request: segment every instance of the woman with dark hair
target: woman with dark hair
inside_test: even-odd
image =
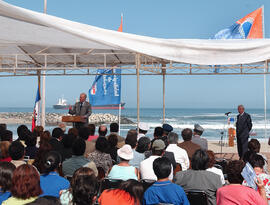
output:
[[[32,133],[33,131],[34,136],[36,136],[36,145],[35,146],[39,147],[40,139],[42,134],[44,130],[45,129],[41,126],[37,126],[33,129]]]
[[[112,159],[113,160],[115,161],[113,162],[117,162],[117,150],[118,150],[117,146],[118,142],[118,138],[117,134],[110,134],[109,136],[108,134],[108,139],[109,147],[107,153],[109,153]]]
[[[124,181],[120,184],[119,188],[115,189],[105,190],[101,195],[98,200],[101,205],[116,205],[120,204],[131,205],[140,205],[141,203],[144,191],[143,186],[141,183],[136,180],[132,179],[128,179],[130,180]]]
[[[2,203],[4,205],[20,205],[29,203],[35,200],[38,196],[42,194],[42,191],[40,185],[40,177],[38,171],[31,165],[27,164],[23,164],[16,168],[13,173],[12,182],[11,192],[12,196]]]
[[[44,166],[45,162],[44,155],[53,149],[52,148],[52,147],[50,143],[46,141],[43,141],[40,145],[40,146],[37,153],[36,154],[35,160],[34,160],[33,164],[38,170],[41,174],[45,172],[45,168]]]
[[[61,155],[56,151],[51,151],[45,155],[45,160],[44,167],[45,169],[43,174],[41,174],[40,179],[40,185],[42,189],[43,193],[43,196],[47,195],[52,196],[59,197],[59,195],[60,191],[69,188],[70,184],[68,180],[60,176],[57,172],[59,168],[61,161]]]
[[[259,191],[259,193],[257,192],[253,189],[242,185],[243,179],[242,175],[241,174],[243,167],[244,169],[245,164],[243,161],[239,160],[233,160],[235,161],[230,161],[227,166],[227,170],[228,180],[230,184],[218,189],[217,192],[217,205],[238,204],[245,205],[254,204],[267,205],[267,200],[264,185],[262,181],[258,178],[257,186]]]
[[[44,197],[40,197],[36,199],[36,200],[32,202],[27,204],[28,205],[61,205],[59,198],[51,196],[42,196]]]
[[[66,161],[64,160],[72,157],[72,145],[76,138],[77,137],[72,134],[64,134],[62,139],[61,141],[63,145],[63,148],[61,153],[62,153],[63,160],[61,161]]]
[[[38,137],[40,137],[44,130],[43,126],[37,126],[33,129],[33,133]]]
[[[8,141],[4,141],[0,142],[0,148],[1,152],[0,159],[1,162],[11,162],[12,159],[9,154],[9,147],[11,143]]]
[[[36,148],[37,140],[37,135],[33,133],[29,133],[29,134],[26,139],[25,142],[26,146],[25,151],[25,156],[29,156],[30,159],[34,159],[36,154],[38,150],[37,146]]]
[[[106,175],[111,167],[112,167],[112,160],[110,154],[108,154],[106,153],[108,149],[109,145],[108,140],[104,137],[99,137],[96,142],[95,146],[96,150],[88,155],[88,159],[91,161],[93,161],[96,165],[97,168],[100,167],[104,170],[105,174]]]
[[[76,178],[72,184],[72,191],[73,201],[72,199],[73,205],[92,205],[95,199],[96,194],[97,196],[98,186],[98,182],[95,176],[93,175],[81,175]]]
[[[0,162],[0,204],[2,204],[2,202],[8,199],[11,195],[10,191],[12,184],[12,179],[13,171],[17,168],[12,163],[8,162]]]
[[[78,169],[74,172],[72,179],[71,178],[70,188],[65,190],[61,191],[60,196],[60,200],[62,205],[68,205],[72,204],[73,198],[72,191],[75,186],[77,179],[78,178],[82,176],[89,176],[93,175],[94,177],[94,171],[91,169],[87,167],[82,167]]]
[[[200,191],[205,191],[208,197],[208,203],[211,205],[215,205],[216,203],[216,190],[222,186],[221,179],[220,181],[220,176],[214,173],[205,170],[208,168],[209,157],[205,150],[199,149],[193,154],[191,161],[191,169],[179,172],[177,172],[173,180],[176,184],[180,185],[186,191],[193,189],[202,190]]]
[[[50,132],[46,130],[47,131],[42,132],[40,136],[40,140],[38,144],[39,144],[39,147],[41,143],[42,144],[44,142],[49,142],[51,138],[52,137]]]
[[[72,134],[77,137],[78,135],[79,137],[79,133],[77,128],[71,128],[68,130],[68,134]]]
[[[138,142],[137,146],[136,151],[145,155],[145,158],[149,158],[147,157],[151,156],[152,152],[150,151],[151,145],[151,140],[147,137],[141,137],[138,141]]]
[[[260,142],[256,139],[251,139],[248,143],[248,150],[253,152],[257,154],[262,156],[265,162],[265,164],[263,168],[265,173],[268,174],[268,164],[267,157],[264,155],[260,153],[260,149],[261,147]]]
[[[224,186],[225,182],[224,176],[222,170],[215,167],[214,166],[215,162],[216,163],[214,152],[211,150],[207,150],[208,158],[209,156],[208,168],[206,170],[214,173],[219,175],[221,179],[222,184],[223,184]]]
[[[269,185],[270,179],[270,175],[266,174],[264,171],[265,159],[261,155],[254,153],[249,157],[249,158],[248,162],[250,163],[254,170],[257,176],[263,183],[265,188],[266,196],[268,200],[268,204],[270,204],[270,183]],[[248,185],[245,180],[244,180],[242,184],[246,186],[248,186]]]

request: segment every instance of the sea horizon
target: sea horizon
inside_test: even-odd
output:
[[[189,128],[193,129],[195,123],[199,123],[205,130],[203,136],[210,140],[218,140],[221,136],[221,132],[224,132],[226,137],[226,133],[228,126],[228,119],[225,113],[232,112],[228,117],[234,118],[234,121],[236,121],[236,117],[238,113],[236,109],[224,108],[166,108],[165,122],[172,125],[176,133],[180,136],[181,134],[181,130],[185,128]],[[270,133],[270,125],[269,121],[270,117],[270,110],[267,114],[266,134],[265,132],[264,109],[256,108],[250,108],[246,110],[251,116],[253,123],[253,127],[252,131],[255,138],[262,139],[268,138],[268,133]],[[162,108],[140,108],[140,121],[148,124],[150,128],[147,134],[151,139],[153,136],[154,128],[162,125],[163,119],[163,112]],[[121,116],[129,119],[135,123],[137,122],[137,108],[127,108],[121,110]],[[34,108],[28,107],[0,107],[0,112],[32,112]],[[136,124],[122,124],[121,127],[121,133],[124,137],[129,129],[136,129]],[[49,107],[45,109],[47,113],[58,113],[63,114],[69,112],[66,110],[56,110]],[[93,113],[108,113],[118,115],[118,110],[93,110]],[[8,126],[15,134],[18,124],[9,124]],[[44,128],[51,131],[55,126],[47,126]]]

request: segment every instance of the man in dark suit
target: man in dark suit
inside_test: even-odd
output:
[[[79,122],[75,123],[75,127],[78,129],[82,127],[84,127],[88,125],[88,119],[92,112],[92,109],[90,103],[86,101],[87,95],[85,93],[81,93],[80,96],[80,101],[76,103],[75,104],[72,108],[72,106],[69,107],[69,114],[75,115],[77,116],[81,116],[82,120],[82,122]]]
[[[252,128],[252,123],[251,118],[249,114],[244,112],[245,109],[243,105],[239,105],[238,107],[238,111],[239,113],[237,116],[236,128],[237,144],[238,153],[240,158],[241,158],[242,160],[243,156],[248,149],[248,143],[249,133]]]

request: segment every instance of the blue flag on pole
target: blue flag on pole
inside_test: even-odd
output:
[[[105,105],[116,104],[120,104],[121,102],[121,69],[98,69],[97,71],[99,75],[97,75],[94,82],[89,90],[89,100],[91,105],[96,106]],[[102,75],[105,74],[107,75]]]

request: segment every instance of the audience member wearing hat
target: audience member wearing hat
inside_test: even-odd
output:
[[[145,153],[145,157],[147,158],[152,155],[152,146],[155,141],[158,140],[158,139],[163,141],[166,147],[168,146],[168,140],[167,136],[163,136],[163,128],[161,127],[156,127],[154,130],[154,138],[151,142],[151,148],[149,152]],[[168,158],[171,162],[175,170],[176,166],[176,161],[173,153],[169,151],[165,151],[164,154],[164,156]],[[166,129],[166,126],[169,124],[164,124]],[[172,129],[168,129],[170,130],[174,129],[169,125],[171,128]],[[166,131],[165,133],[167,133]]]
[[[157,180],[157,178],[154,172],[153,167],[153,161],[158,158],[159,158],[164,155],[164,152],[166,147],[164,142],[163,141],[163,140],[158,139],[154,141],[152,147],[152,154],[151,156],[140,163],[140,167],[141,179],[153,180]],[[173,167],[172,165],[171,173],[169,177],[170,180],[172,180],[173,176]]]
[[[200,149],[207,150],[208,150],[208,143],[207,139],[201,137],[201,135],[202,135],[204,131],[203,127],[202,127],[198,124],[194,124],[194,128],[193,133],[192,142],[200,146],[202,148]]]
[[[165,124],[162,125],[163,131],[168,134],[173,131],[173,127],[170,125],[165,123]]]
[[[167,148],[168,145],[168,142],[167,137],[169,133],[173,131],[173,127],[171,125],[167,124],[163,124],[162,126],[163,130],[163,134],[161,138],[164,142]]]
[[[124,180],[133,179],[138,180],[139,178],[139,171],[134,167],[129,165],[129,162],[132,158],[133,160],[133,152],[131,146],[126,144],[121,148],[117,150],[117,153],[120,159],[120,163],[116,165],[113,166],[108,176],[109,179],[119,179]]]
[[[138,139],[137,140],[141,139],[140,138],[145,136],[149,129],[149,125],[147,123],[141,122],[140,122],[138,126],[139,130]]]

